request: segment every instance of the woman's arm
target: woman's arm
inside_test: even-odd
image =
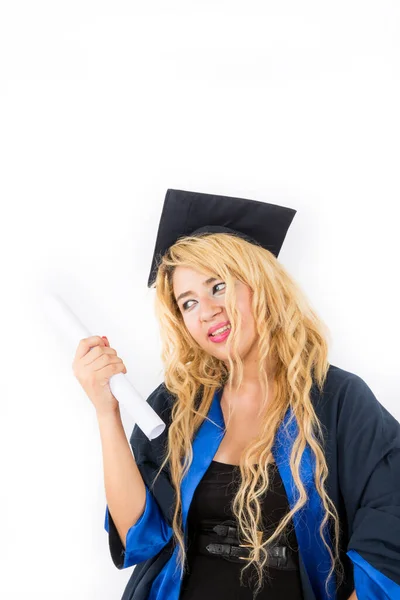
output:
[[[105,491],[108,507],[124,547],[128,530],[135,524],[144,511],[146,500],[146,491],[144,483],[133,456],[122,423],[119,408],[115,411],[103,414],[97,412],[97,417],[99,426],[102,448]]]
[[[357,597],[356,593],[354,590],[353,593],[351,595],[348,600],[358,600]]]
[[[135,424],[130,443],[126,438],[119,409],[111,414],[97,414],[103,453],[104,479],[107,503],[104,526],[109,535],[109,546],[112,559],[118,570],[133,566],[155,556],[171,539],[173,532],[162,512],[157,500],[162,498],[168,504],[169,496],[173,497],[173,489],[169,490],[164,483],[162,491],[154,486],[154,490],[150,491],[152,471],[149,465],[136,463],[136,456],[147,457],[143,448],[138,449],[138,441],[140,437],[147,439]]]
[[[359,377],[353,374],[346,379],[345,384],[341,390],[340,407],[337,423],[337,446],[339,484],[349,526],[349,537],[346,554],[352,560],[354,569],[354,587],[362,598],[389,598],[393,600],[400,600],[400,424],[378,400],[365,382]]]

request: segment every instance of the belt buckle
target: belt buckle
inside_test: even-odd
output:
[[[261,531],[257,530],[258,543],[261,544],[263,535],[263,531]],[[252,547],[252,544],[239,544],[240,547]],[[250,557],[238,557],[239,559],[244,560],[250,560]]]

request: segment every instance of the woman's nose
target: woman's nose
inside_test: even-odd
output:
[[[211,319],[222,312],[223,308],[219,305],[214,302],[216,301],[205,301],[205,302],[201,304],[200,311],[201,316],[202,320],[209,320]]]

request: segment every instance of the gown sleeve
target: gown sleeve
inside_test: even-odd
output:
[[[109,535],[109,547],[112,559],[115,565],[119,569],[123,569],[135,565],[156,555],[168,542],[172,536],[172,530],[165,521],[155,500],[152,494],[146,485],[146,501],[145,508],[142,514],[136,522],[128,531],[126,537],[126,548],[124,547],[107,505],[106,510],[104,527]]]
[[[341,395],[337,430],[339,481],[349,525],[349,538],[347,553],[353,564],[355,589],[358,600],[400,600],[400,424],[376,398],[367,384],[358,376],[353,374],[345,382]]]
[[[142,476],[146,490],[146,499],[144,511],[137,521],[128,531],[126,537],[126,549],[124,547],[107,504],[105,514],[104,527],[108,534],[110,554],[115,565],[118,569],[123,569],[137,564],[154,556],[171,540],[173,532],[171,528],[175,494],[170,479],[170,474],[168,465],[162,469],[157,479],[155,479],[164,456],[167,443],[168,427],[170,420],[170,412],[168,408],[170,398],[163,383],[150,394],[146,401],[166,423],[167,427],[161,435],[150,441],[144,433],[135,424],[130,439],[130,443],[137,466]]]

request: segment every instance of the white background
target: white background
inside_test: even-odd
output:
[[[3,2],[0,14],[0,68],[1,320],[1,415],[2,503],[0,596],[6,600],[119,600],[133,568],[118,572],[111,560],[104,524],[105,505],[100,438],[93,406],[71,372],[74,349],[68,348],[51,328],[38,298],[45,286],[61,293],[94,334],[105,335],[127,365],[128,375],[144,398],[162,381],[159,334],[153,308],[153,292],[146,287],[161,208],[167,187],[249,198],[288,206],[297,210],[279,258],[303,288],[313,306],[332,331],[330,362],[363,377],[380,401],[399,419],[399,326],[400,4],[395,0],[321,2],[317,1],[165,1],[141,2],[95,1]],[[133,419],[122,409],[125,431],[130,436]]]

